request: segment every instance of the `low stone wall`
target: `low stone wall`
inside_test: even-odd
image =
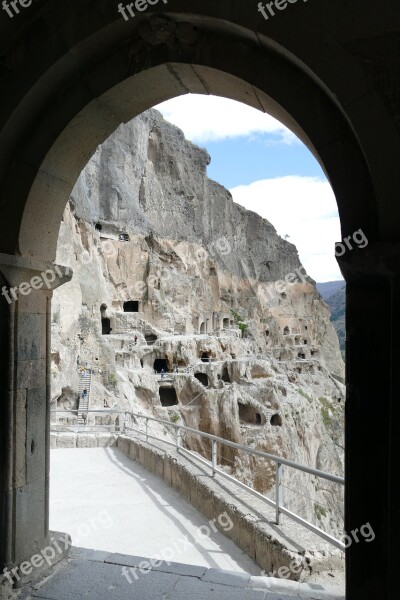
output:
[[[174,488],[191,504],[211,520],[224,513],[228,514],[233,524],[232,530],[227,531],[220,528],[221,533],[230,538],[269,575],[281,567],[287,567],[285,578],[305,582],[312,572],[325,572],[332,569],[344,570],[344,554],[334,548],[328,550],[322,540],[295,523],[286,523],[285,527],[277,527],[273,521],[273,510],[248,492],[244,491],[217,474],[214,478],[210,476],[210,469],[204,468],[194,460],[179,453],[172,447],[167,446],[161,442],[157,442],[157,446],[125,436],[119,436],[118,441],[118,449],[149,471],[157,475]],[[296,572],[292,571],[293,561],[302,566]]]
[[[51,449],[62,448],[85,448],[108,447],[117,446],[118,435],[109,433],[71,432],[54,432],[50,434],[50,445]]]

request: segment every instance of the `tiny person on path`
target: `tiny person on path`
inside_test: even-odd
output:
[[[137,342],[138,338],[136,334],[134,338],[135,345],[137,345]]]
[[[164,377],[165,372],[163,368],[161,371],[161,378],[165,378]]]
[[[82,393],[82,398],[85,400],[87,396],[87,389],[85,388]]]

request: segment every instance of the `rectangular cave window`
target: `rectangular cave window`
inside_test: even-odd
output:
[[[155,359],[154,364],[154,370],[158,373],[163,373],[161,372],[167,373],[168,371],[168,364],[166,359]]]
[[[175,388],[160,388],[159,392],[160,394],[160,400],[163,407],[170,407],[174,406],[178,404],[178,400]]]
[[[124,302],[123,308],[124,312],[131,313],[135,313],[139,312],[139,301],[126,301],[128,302]]]

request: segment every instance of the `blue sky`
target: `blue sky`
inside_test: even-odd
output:
[[[306,147],[285,127],[270,116],[235,101],[209,96],[185,95],[157,106],[167,120],[180,127],[188,139],[207,149],[212,159],[207,174],[230,190],[236,202],[268,219],[275,227],[281,236],[288,236],[288,240],[297,246],[301,260],[310,275],[319,282],[342,279],[334,255],[334,243],[340,240],[340,226],[336,202],[330,186],[319,164]]]
[[[203,144],[213,159],[208,169],[208,175],[229,189],[241,185],[247,185],[257,181],[269,178],[285,177],[289,174],[301,174],[314,177],[324,178],[324,174],[320,166],[308,150],[300,143],[286,144],[278,143],[276,137],[269,134],[260,133],[247,137],[242,137]]]

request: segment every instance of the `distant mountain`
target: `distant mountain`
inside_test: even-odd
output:
[[[317,283],[317,288],[322,297],[325,301],[332,296],[338,291],[344,287],[345,287],[345,280],[340,280],[338,281],[327,282],[321,283]]]
[[[331,312],[331,321],[334,326],[338,336],[341,350],[343,357],[345,353],[345,344],[346,340],[345,321],[346,293],[346,286],[345,281],[336,281],[317,284],[317,288],[324,300],[330,308]]]

